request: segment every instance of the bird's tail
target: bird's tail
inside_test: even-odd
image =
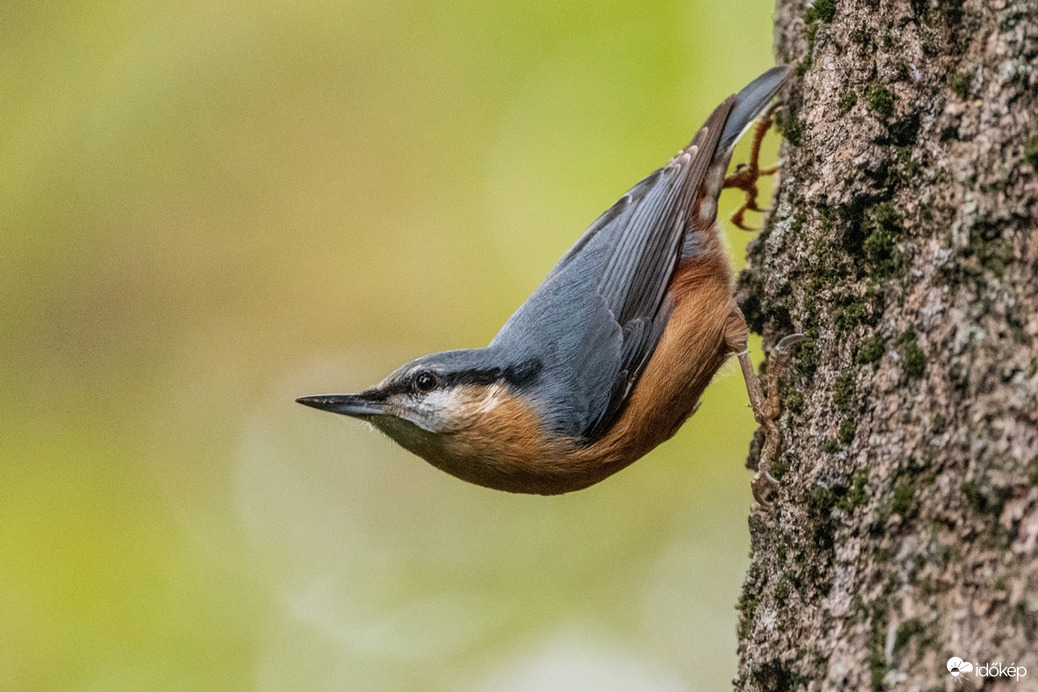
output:
[[[711,115],[703,129],[709,131],[711,122],[716,118],[723,118],[726,110],[728,116],[714,145],[700,184],[690,206],[692,213],[683,243],[681,258],[689,259],[701,256],[714,255],[723,256],[724,250],[717,236],[715,224],[718,198],[724,187],[725,176],[736,142],[766,108],[785,82],[791,71],[789,67],[781,66],[772,68],[755,79],[737,94],[730,97]]]
[[[765,72],[742,89],[736,96],[736,102],[729,116],[718,142],[716,151],[721,155],[730,150],[741,136],[750,126],[754,120],[768,105],[792,72],[788,66],[777,66]]]

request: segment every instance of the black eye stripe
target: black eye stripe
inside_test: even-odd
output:
[[[497,383],[502,383],[515,388],[521,388],[535,381],[543,368],[543,364],[536,358],[516,365],[503,368],[472,369],[445,373],[423,370],[404,379],[392,382],[381,388],[374,388],[365,391],[358,395],[370,401],[385,401],[392,396],[402,394],[424,393],[436,388],[448,388],[461,385],[487,386]],[[421,390],[416,380],[423,375],[429,375],[435,378],[435,385],[428,390]]]
[[[515,387],[521,387],[531,383],[541,371],[543,364],[538,360],[533,359],[515,366],[505,368],[474,369],[442,374],[441,379],[443,386],[469,385],[488,386],[500,382]]]

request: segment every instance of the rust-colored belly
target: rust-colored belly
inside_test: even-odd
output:
[[[693,412],[705,388],[733,351],[727,337],[730,333],[729,318],[737,309],[731,294],[730,277],[727,260],[722,254],[681,261],[669,292],[675,303],[670,320],[653,355],[634,388],[618,420],[600,440],[572,452],[572,470],[581,469],[585,485],[589,485],[625,467],[674,435]]]

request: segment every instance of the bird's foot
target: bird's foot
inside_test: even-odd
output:
[[[774,105],[759,118],[755,127],[749,163],[738,165],[735,172],[724,180],[722,189],[733,188],[742,190],[746,195],[743,204],[731,215],[730,220],[735,226],[743,230],[760,230],[745,226],[744,217],[747,211],[764,212],[768,210],[758,207],[757,199],[758,195],[757,180],[774,174],[779,170],[781,163],[765,169],[760,168],[759,163],[760,150],[762,142],[773,121],[772,116]]]
[[[776,422],[781,410],[778,388],[782,372],[789,364],[791,356],[790,349],[805,338],[803,334],[791,334],[783,338],[772,350],[768,361],[767,382],[767,393],[763,391],[750,360],[748,351],[740,352],[738,356],[755,420],[763,428],[765,436],[758,463],[758,470],[751,483],[751,487],[754,498],[763,507],[768,507],[771,503],[768,496],[779,484],[770,471],[779,454],[780,432]]]

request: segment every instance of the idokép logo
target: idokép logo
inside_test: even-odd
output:
[[[958,678],[965,675],[973,670],[973,665],[969,662],[957,657],[951,657],[947,663],[947,668],[953,677]]]
[[[965,679],[972,671],[977,678],[1010,678],[1018,681],[1027,675],[1027,671],[1024,666],[1006,665],[999,663],[975,664],[958,657],[952,657],[948,661],[946,666],[950,674],[957,680]]]

